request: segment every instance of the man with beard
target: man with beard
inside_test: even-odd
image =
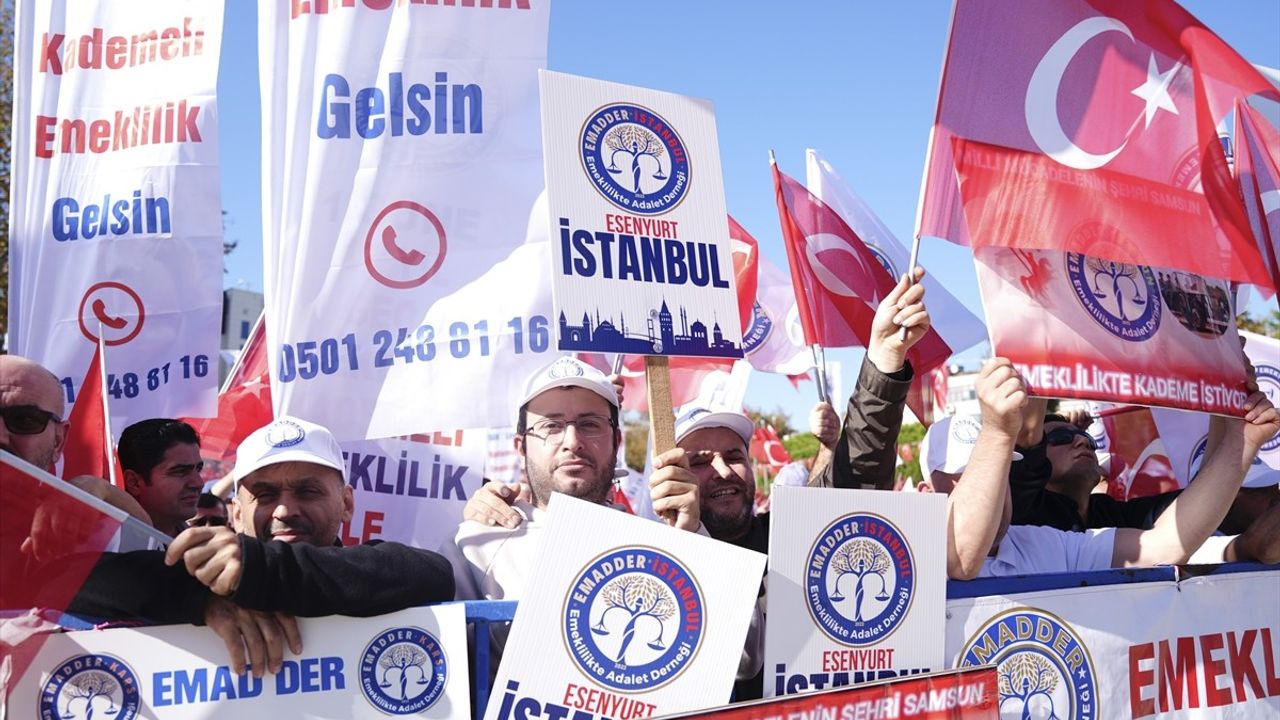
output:
[[[196,507],[203,485],[199,438],[194,428],[182,421],[155,417],[132,424],[123,431],[117,448],[126,492],[135,498],[151,518],[153,526],[169,535],[176,535],[186,529],[188,520],[196,514]]]

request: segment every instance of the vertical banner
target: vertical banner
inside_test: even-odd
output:
[[[42,647],[33,667],[13,689],[10,704],[16,717],[134,720],[145,718],[204,720],[277,717],[316,720],[377,719],[400,716],[454,720],[471,716],[465,612],[462,604],[409,609],[370,618],[338,617],[298,618],[297,625],[305,644],[302,656],[285,653],[279,673],[235,675],[227,664],[227,645],[209,628],[181,625],[84,631],[53,635]]]
[[[945,496],[777,486],[773,488],[769,572],[769,614],[765,639],[765,697],[773,697],[936,671],[944,666],[943,648],[935,641],[945,629],[946,580]]]
[[[544,71],[541,75],[544,150],[557,329],[560,349],[626,354],[742,358],[742,337],[713,109],[709,102],[652,90]]]
[[[1117,238],[1102,232],[1091,241],[1099,248],[1098,254],[988,247],[975,249],[978,280],[995,354],[1013,360],[1033,393],[1050,397],[1074,398],[1242,415],[1246,397],[1244,361],[1236,331],[1228,283],[1178,271],[1104,260]]]
[[[551,347],[546,305],[544,222],[534,209],[542,184],[536,69],[545,66],[549,3],[541,0],[471,4],[333,3],[316,1],[260,3],[259,41],[263,139],[264,278],[271,385],[276,414],[291,413],[324,424],[343,440],[409,435],[424,427],[484,427],[510,424],[515,413],[510,400]]]
[[[481,486],[488,448],[488,434],[484,429],[371,440],[342,442],[347,481],[353,489],[354,511],[351,521],[342,527],[341,538],[344,545],[362,544],[374,539],[393,541],[421,548],[436,548],[453,536],[462,519],[462,510],[467,500]]]
[[[216,88],[223,21],[223,5],[195,0],[110,0],[89,4],[50,0],[17,3],[16,18],[10,244],[9,325],[13,351],[47,366],[60,379],[70,405],[75,400],[100,334],[105,344],[112,427],[117,436],[129,424],[143,418],[211,415],[217,390],[217,355],[221,316],[222,248]]]
[[[524,597],[517,608],[485,716],[489,720],[542,717],[645,718],[727,702],[748,632],[766,556],[556,493],[549,506],[551,521]]]

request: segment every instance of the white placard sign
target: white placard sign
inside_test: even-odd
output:
[[[539,220],[534,238],[529,236],[530,217],[543,186],[535,70],[545,65],[549,1],[531,0],[467,3],[298,1],[258,3],[263,142],[263,221],[265,310],[275,414],[293,414],[326,425],[341,441],[407,435],[423,430],[426,402],[433,427],[483,427],[514,422],[510,398],[535,369],[548,363],[551,345],[544,249],[535,242],[547,224]]]
[[[768,617],[765,638],[765,697],[772,697],[940,670],[945,659],[940,639],[945,629],[946,577],[945,496],[783,486],[773,487],[770,538]]]
[[[460,522],[465,503],[482,484],[485,459],[488,452],[488,434],[486,430],[469,430],[418,436],[367,441],[342,442],[348,484],[352,487],[355,507],[351,521],[341,526],[340,537],[344,545],[362,544],[375,539],[393,541],[421,548],[438,548],[444,540],[452,538]]]
[[[216,89],[224,6],[198,0],[108,0],[92,3],[34,0],[16,6],[9,317],[12,351],[42,363],[60,379],[70,407],[87,372],[100,335],[105,344],[112,427],[117,435],[130,423],[150,417],[209,416],[215,407],[222,296],[222,245]]]
[[[187,625],[77,632],[50,636],[9,697],[10,717],[29,717],[47,720],[100,717],[122,720],[141,718],[199,720],[279,717],[336,720],[410,715],[422,718],[464,718],[471,714],[465,612],[461,604],[427,608],[415,608],[369,618],[330,617],[297,619],[305,651],[299,657],[287,652],[280,672],[257,678],[232,673],[223,641],[208,628]]]
[[[637,87],[542,71],[540,75],[546,186],[548,195],[556,326],[561,350],[676,356],[742,357],[742,342],[713,108],[709,102]]]
[[[549,504],[550,525],[525,594],[517,609],[485,715],[488,720],[512,720],[523,717],[624,718],[644,718],[727,703],[747,636],[766,556],[702,536],[556,493]]]

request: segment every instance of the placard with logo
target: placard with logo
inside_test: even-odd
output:
[[[1116,246],[1133,244],[1103,227],[1086,226],[1082,231],[1097,256],[1071,252],[987,247],[975,250],[977,274],[995,355],[1011,359],[1033,393],[1050,397],[1090,399],[1242,416],[1246,397],[1245,372],[1228,282],[1179,271],[1106,260]]]
[[[461,604],[416,608],[370,618],[330,617],[297,619],[305,651],[299,657],[286,652],[281,671],[255,679],[251,673],[236,675],[230,670],[226,645],[211,629],[189,625],[74,632],[50,637],[9,697],[10,717],[37,717],[43,720],[108,717],[114,720],[279,717],[335,720],[396,717],[443,718],[468,717],[470,709],[465,611]]]
[[[646,355],[742,358],[742,339],[713,108],[709,102],[653,90],[545,71],[540,72],[546,186],[550,211],[554,316],[560,349]]]
[[[12,210],[10,233],[9,331],[12,351],[41,363],[58,377],[69,409],[76,400],[100,338],[105,346],[106,386],[115,434],[142,418],[209,415],[215,408],[222,298],[222,235],[216,87],[222,38],[223,4],[191,0],[109,0],[89,4],[57,0],[16,3],[13,87]]]
[[[931,672],[943,668],[943,647],[939,641],[945,628],[946,577],[945,496],[783,486],[774,486],[770,535],[768,618],[766,625],[764,695],[772,697]]]
[[[490,720],[511,720],[524,717],[643,718],[727,703],[745,644],[757,639],[748,637],[766,556],[735,546],[556,493],[549,504],[550,525],[512,624],[485,716]]]
[[[1053,717],[1086,720],[1120,717],[1274,717],[1280,714],[1280,617],[1275,604],[1280,595],[1280,572],[1273,570],[1160,581],[1071,588],[949,601],[946,634],[947,659],[957,668],[997,663],[1001,717]]]

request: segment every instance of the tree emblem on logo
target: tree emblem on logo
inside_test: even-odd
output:
[[[1095,298],[1101,299],[1110,298],[1117,315],[1122,322],[1130,321],[1126,314],[1126,290],[1131,291],[1128,300],[1135,308],[1144,308],[1148,300],[1143,291],[1143,283],[1137,278],[1138,270],[1134,265],[1090,257],[1085,261]]]
[[[1058,718],[1055,711],[1052,695],[1058,684],[1058,675],[1051,662],[1035,652],[1023,652],[1014,655],[1000,662],[998,678],[999,692],[1002,699],[1016,699],[1020,705],[1020,718],[1027,720],[1034,717]],[[1043,711],[1033,713],[1033,704],[1039,706]]]
[[[831,562],[831,571],[834,576],[833,587],[830,599],[836,603],[847,599],[840,592],[840,580],[847,575],[855,576],[854,595],[854,623],[864,623],[862,612],[868,577],[876,577],[880,582],[880,592],[874,598],[879,601],[885,601],[889,599],[884,573],[890,569],[891,561],[887,552],[876,542],[860,537],[847,543],[834,553]]]
[[[614,660],[618,668],[626,668],[626,653],[641,626],[641,619],[650,618],[656,622],[656,635],[646,644],[653,650],[662,651],[666,649],[663,639],[666,630],[665,621],[673,615],[676,609],[674,599],[661,583],[648,576],[634,574],[612,579],[601,592],[601,597],[606,607],[590,630],[597,635],[608,635],[612,633],[605,621],[613,610],[621,610],[626,619],[621,644]]]
[[[379,686],[385,689],[394,687],[390,677],[394,674],[398,678],[399,696],[401,700],[408,700],[407,690],[411,671],[417,670],[418,677],[415,683],[419,685],[428,685],[425,666],[429,660],[423,650],[412,643],[402,643],[392,647],[383,654],[377,663],[382,670],[382,677]]]
[[[119,711],[114,697],[119,688],[115,680],[107,673],[99,671],[89,671],[80,674],[68,681],[62,694],[69,699],[62,714],[65,719],[78,717],[73,711],[73,707],[79,699],[84,701],[83,716],[86,720],[92,720],[96,709],[101,708],[102,702],[94,702],[104,698],[108,707],[102,708],[106,716],[115,716]]]
[[[658,180],[666,180],[668,176],[663,173],[662,157],[666,154],[662,143],[654,134],[636,125],[619,125],[605,135],[605,144],[611,151],[608,172],[617,175],[623,173],[623,169],[617,166],[616,159],[619,154],[631,156],[630,169],[633,185],[633,191],[639,199],[644,197],[640,181],[643,170],[640,159],[650,156],[656,166],[651,178]]]

